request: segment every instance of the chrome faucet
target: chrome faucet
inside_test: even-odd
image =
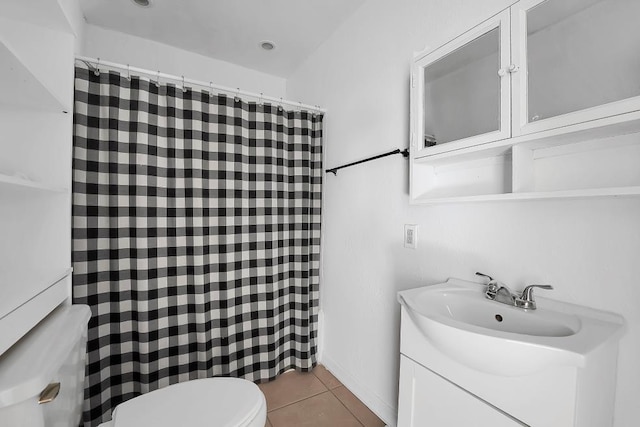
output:
[[[549,285],[541,285],[534,284],[525,287],[520,297],[516,298],[514,302],[516,307],[519,307],[525,309],[529,309],[533,310],[536,309],[536,303],[533,297],[533,292],[534,288],[539,288],[548,290],[552,290],[554,288]]]
[[[496,280],[492,277],[488,275],[478,272],[476,272],[476,275],[488,278],[489,280],[486,286],[485,295],[486,298],[492,300],[510,305],[515,305],[515,296],[509,289],[506,285]]]
[[[549,289],[553,289],[553,287],[549,285],[530,285],[525,288],[520,296],[518,296],[512,292],[506,285],[494,279],[490,276],[476,271],[476,275],[490,279],[486,286],[485,293],[485,298],[495,301],[520,308],[533,310],[536,309],[536,304],[533,295],[534,288]]]

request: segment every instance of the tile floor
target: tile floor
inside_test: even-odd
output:
[[[318,365],[312,372],[304,373],[293,371],[286,372],[271,382],[265,383],[259,385],[266,398],[268,415],[266,427],[381,427],[386,425],[354,395],[345,387],[322,365]]]

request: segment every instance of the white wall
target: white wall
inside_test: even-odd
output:
[[[84,31],[84,41],[81,55],[152,70],[160,70],[161,72],[207,82],[211,81],[215,84],[234,88],[238,86],[241,90],[258,93],[263,93],[268,96],[281,97],[286,96],[286,79],[267,74],[184,50],[160,43],[91,25],[86,25]]]
[[[640,198],[556,201],[497,202],[410,207],[408,203],[408,162],[399,155],[340,171],[337,177],[326,175],[323,220],[323,280],[321,284],[321,306],[324,313],[322,362],[388,423],[395,424],[399,354],[399,309],[395,295],[399,290],[440,282],[451,276],[474,280],[474,271],[489,273],[518,289],[529,283],[549,283],[557,288],[544,296],[620,313],[628,321],[628,329],[621,342],[615,415],[615,426],[635,425],[640,415],[636,397],[640,395],[640,285]],[[328,108],[325,131],[326,167],[336,166],[395,148],[408,146],[409,110],[408,76],[413,52],[424,49],[425,43],[434,48],[511,4],[510,0],[398,0],[369,0],[288,79],[288,96]],[[419,223],[419,249],[403,249],[402,238],[404,223]]]

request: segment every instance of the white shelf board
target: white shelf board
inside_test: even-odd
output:
[[[428,164],[436,166],[464,162],[484,158],[501,156],[506,154],[514,144],[512,139],[510,138],[465,148],[459,149],[436,154],[426,155],[414,158],[414,164]]]
[[[9,18],[26,22],[53,30],[63,32],[73,32],[74,30],[69,18],[59,0],[2,0],[0,3],[0,15]]]
[[[514,200],[539,199],[544,198],[548,199],[553,198],[581,198],[604,197],[619,197],[640,195],[640,186],[632,186],[628,187],[595,188],[574,190],[565,190],[538,192],[520,193],[512,193]]]
[[[635,111],[627,113],[616,115],[586,122],[516,137],[512,139],[512,145],[520,145],[530,149],[547,148],[553,146],[559,146],[589,140],[602,139],[610,137],[640,132],[640,111]]]
[[[618,197],[635,196],[640,195],[640,186],[625,187],[600,188],[592,189],[568,190],[537,192],[505,193],[499,194],[491,194],[467,196],[457,196],[447,197],[441,194],[429,193],[424,194],[412,201],[412,204],[418,205],[452,203],[464,203],[494,201],[517,201],[522,200],[555,199],[590,198],[607,197]]]
[[[0,40],[0,92],[2,95],[0,98],[0,104],[9,107],[27,108],[39,111],[45,111],[60,112],[69,110],[65,103],[50,91],[29,69],[12,50],[12,49]]]
[[[3,296],[0,300],[0,322],[4,322],[5,317],[15,310],[35,297],[51,286],[69,275],[72,271],[71,266],[63,269],[58,269],[36,270],[31,269],[5,270],[0,271],[0,289],[3,292]],[[11,290],[10,295],[4,294],[7,289]]]
[[[55,187],[47,184],[26,179],[10,175],[7,175],[0,173],[0,191],[5,190],[32,190],[56,193],[68,193],[71,191],[67,188]]]
[[[640,110],[588,122],[497,141],[471,147],[428,155],[423,155],[423,149],[419,152],[422,156],[413,158],[413,178],[419,173],[423,175],[429,168],[456,167],[463,169],[474,161],[502,157],[507,158],[515,152],[530,151],[535,158],[542,156],[570,154],[601,149],[611,149],[621,146],[635,144],[635,140],[610,138],[631,134],[640,133]],[[445,186],[425,189],[420,195],[412,200],[412,204],[422,204],[489,201],[494,200],[522,200],[603,197],[640,195],[640,187],[635,185],[606,188],[599,188],[529,192],[492,192],[480,186],[474,194],[471,181],[469,189],[449,188]],[[514,165],[514,169],[522,170],[523,164]]]
[[[414,158],[414,164],[429,164],[438,165],[463,162],[469,160],[503,155],[514,146],[519,146],[532,150],[557,146],[572,144],[589,140],[599,139],[640,132],[640,111],[632,112],[559,128],[501,140],[465,148],[434,154],[425,154],[425,150],[420,150],[419,155]]]
[[[48,284],[46,288],[6,314],[0,315],[0,355],[15,343],[55,308],[67,299],[70,295],[69,282],[65,278],[72,272],[70,267],[63,272],[35,273],[21,272],[20,277],[9,278],[0,273],[0,283],[3,288],[11,280],[20,280],[22,284],[26,280],[36,280]]]

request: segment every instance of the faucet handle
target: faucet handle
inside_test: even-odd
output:
[[[525,287],[523,291],[521,296],[515,300],[515,305],[522,308],[529,309],[536,309],[536,305],[535,301],[533,297],[533,292],[534,288],[539,288],[548,290],[552,290],[554,288],[550,285],[539,285],[535,284],[531,285]]]
[[[495,280],[490,276],[486,274],[480,272],[476,272],[475,275],[485,277],[489,279],[491,281]]]
[[[484,277],[489,279],[489,281],[486,285],[488,291],[493,292],[497,291],[498,287],[498,281],[496,280],[492,277],[486,274],[478,272],[474,273],[478,276]]]
[[[474,273],[478,276],[480,276],[485,277],[489,279],[489,281],[486,285],[485,296],[489,299],[494,299],[500,287],[501,286],[499,282],[492,277],[486,274],[478,272]]]

